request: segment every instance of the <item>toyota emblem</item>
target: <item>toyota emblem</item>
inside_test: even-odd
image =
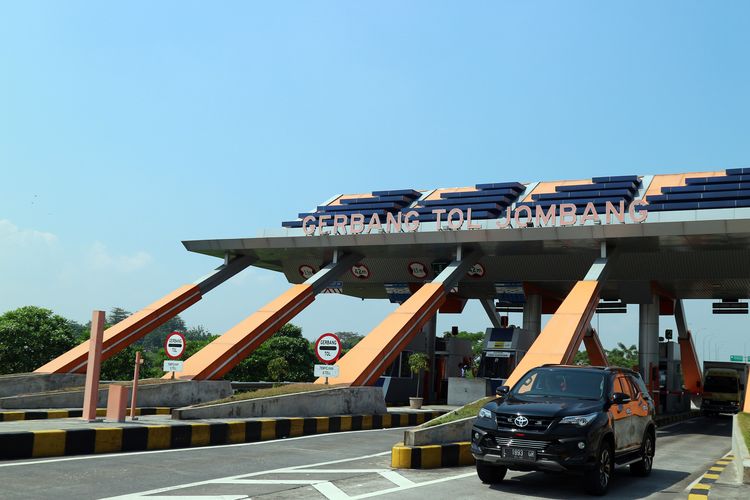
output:
[[[517,416],[514,421],[515,425],[522,428],[523,427],[527,426],[529,422],[527,418],[523,416]]]

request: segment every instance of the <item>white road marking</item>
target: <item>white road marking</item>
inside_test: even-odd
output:
[[[392,488],[368,493],[351,497],[352,500],[374,497],[390,493],[397,492],[445,482],[455,480],[462,479],[473,476],[476,477],[476,472],[472,471],[472,472],[442,478],[434,480],[415,483],[409,486],[396,487]]]
[[[289,472],[304,472],[304,470],[294,470],[306,467],[316,467],[358,460],[383,456],[392,453],[389,451],[357,457],[296,466],[286,467],[277,469],[260,471],[252,473],[245,473],[222,478],[195,482],[155,489],[142,492],[113,497],[109,497],[109,500],[120,500],[142,498],[143,496],[155,494],[207,484],[219,482],[221,480],[230,480],[246,478],[262,475]]]
[[[327,481],[314,484],[313,487],[322,494],[329,500],[345,500],[351,498],[346,493],[332,483]]]
[[[474,471],[470,472],[417,483],[390,469],[319,469],[323,466],[350,462],[389,455],[390,451],[380,453],[351,458],[323,462],[241,474],[227,477],[173,486],[109,498],[108,500],[160,499],[175,498],[174,496],[154,496],[160,493],[173,492],[197,486],[224,484],[251,485],[255,484],[272,485],[305,486],[310,485],[323,495],[329,500],[349,500],[372,497],[464,478],[477,475]],[[275,479],[250,479],[261,475],[288,474],[319,474],[323,476],[336,473],[369,474],[377,474],[393,483],[394,487],[359,495],[351,496],[339,488],[328,479],[301,479],[297,480]],[[205,500],[220,497],[209,494],[205,496],[193,495],[192,498]],[[235,500],[244,497],[230,497]],[[191,498],[181,495],[180,498]]]
[[[128,457],[136,455],[188,452],[225,448],[253,446],[278,442],[285,442],[329,436],[341,433],[324,433],[312,435],[289,438],[243,443],[219,445],[170,449],[104,454],[96,454],[81,456],[67,457],[27,461],[16,461],[5,463],[0,463],[0,468],[9,467],[30,466],[42,464],[72,461],[117,458]],[[379,432],[411,428],[409,427],[400,427],[396,428],[376,429],[353,431],[344,431],[348,434]]]
[[[403,476],[397,472],[392,470],[383,470],[378,473],[386,479],[392,482],[398,486],[403,487],[414,485],[415,483],[409,479]]]

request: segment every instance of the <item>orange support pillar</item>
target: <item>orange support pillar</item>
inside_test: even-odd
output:
[[[335,364],[339,367],[339,376],[328,380],[333,384],[348,384],[358,386],[373,385],[389,366],[429,320],[434,316],[445,302],[450,289],[479,258],[479,253],[469,253],[461,258],[459,246],[456,260],[452,262],[431,282],[425,284],[367,335]],[[316,383],[323,384],[323,379],[318,379]]]
[[[291,319],[314,301],[315,295],[311,284],[297,284],[280,296],[232,328],[196,353],[184,362],[183,371],[179,373],[177,378],[201,380],[221,378]],[[170,373],[163,378],[171,378]]]
[[[583,340],[589,359],[591,366],[609,366],[608,360],[604,349],[601,344],[600,340],[596,331],[591,327],[588,332],[584,337]]]
[[[748,374],[746,382],[744,391],[745,391],[744,397],[743,412],[750,413],[750,386],[747,384],[750,384],[750,370],[748,370]]]
[[[254,262],[254,257],[244,255],[231,257],[227,254],[224,264],[194,283],[181,287],[104,331],[103,349],[101,361],[108,359],[169,320],[201,299],[204,294],[243,270]],[[85,372],[90,341],[86,341],[37,369],[34,373],[64,373]]]
[[[201,293],[198,285],[185,285],[146,307],[106,330],[104,336],[101,361],[103,362],[179,313],[201,299]],[[36,370],[35,373],[62,373],[85,372],[89,347],[89,341],[87,340]]]
[[[579,347],[583,336],[590,327],[590,322],[599,300],[600,282],[593,280],[585,280],[577,282],[538,337],[507,380],[504,385],[513,386],[525,373],[532,369],[545,364],[555,364],[570,363]]]
[[[329,379],[330,384],[372,385],[428,321],[434,316],[445,301],[447,294],[444,284],[434,282],[425,284],[350,350],[346,355],[337,362],[339,369],[339,377]],[[316,383],[323,383],[320,378]]]
[[[680,361],[683,374],[683,384],[688,392],[696,395],[702,393],[702,372],[699,359],[694,344],[691,332],[687,328],[686,320],[682,300],[676,300],[674,309],[676,325],[678,330],[678,341],[680,348]]]

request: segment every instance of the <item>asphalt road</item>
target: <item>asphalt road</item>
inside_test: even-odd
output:
[[[275,441],[227,446],[11,462],[0,462],[0,496],[5,499],[26,498],[186,498],[284,498],[339,499],[376,497],[405,499],[444,498],[514,498],[591,498],[583,495],[578,478],[566,475],[510,472],[502,484],[490,487],[479,482],[473,467],[426,470],[390,470],[390,447],[402,438],[402,430],[389,429],[321,435]],[[654,470],[649,478],[632,478],[624,467],[617,469],[608,498],[685,498],[687,488],[718,458],[730,450],[731,418],[714,419],[699,418],[659,430]]]

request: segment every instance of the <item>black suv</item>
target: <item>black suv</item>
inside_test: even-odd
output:
[[[484,483],[496,483],[502,481],[508,469],[524,471],[551,471],[579,473],[583,475],[586,489],[589,493],[601,495],[608,489],[614,466],[629,464],[631,473],[638,476],[650,475],[655,448],[654,404],[639,374],[628,369],[556,365],[545,365],[527,372],[512,389],[506,386],[498,388],[498,398],[481,409],[472,430],[471,450],[475,458],[478,476]]]

